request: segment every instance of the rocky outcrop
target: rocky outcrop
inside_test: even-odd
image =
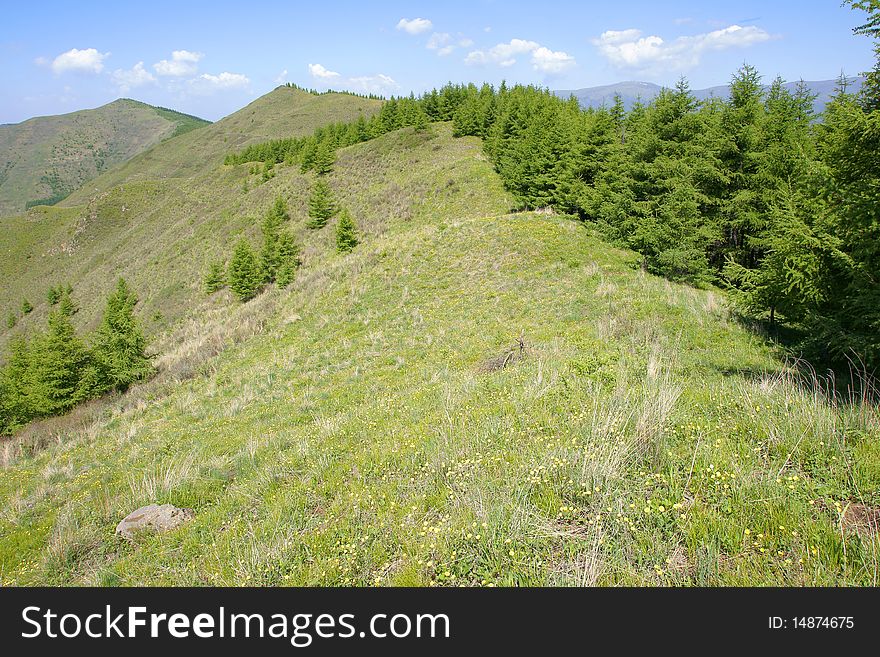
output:
[[[130,540],[139,532],[165,532],[175,529],[193,518],[195,513],[190,509],[182,509],[169,504],[158,505],[152,504],[137,509],[124,518],[116,527],[115,533]]]

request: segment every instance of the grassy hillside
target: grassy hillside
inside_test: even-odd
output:
[[[192,177],[202,174],[212,175],[227,153],[235,151],[252,143],[273,139],[310,134],[319,126],[330,122],[352,120],[360,113],[369,116],[380,108],[382,102],[346,94],[329,94],[317,96],[293,87],[281,86],[251,103],[242,109],[207,127],[205,132],[182,136],[144,153],[94,181],[68,199],[65,205],[86,203],[94,194],[104,192],[119,184],[145,180],[163,180],[169,178]]]
[[[224,167],[223,155],[240,145],[271,138],[307,134],[324,121],[354,119],[361,113],[368,115],[377,110],[381,102],[342,94],[315,95],[283,86],[227,118],[202,129],[170,139],[96,179],[57,207],[32,209],[24,215],[4,220],[4,230],[0,235],[0,270],[7,282],[0,290],[0,311],[3,317],[19,308],[24,297],[37,307],[12,330],[0,324],[0,349],[15,332],[43,325],[48,308],[44,294],[50,285],[69,282],[82,309],[74,318],[82,330],[94,325],[117,276],[125,276],[143,300],[140,310],[151,333],[178,319],[202,294],[202,275],[208,258],[226,253],[244,231],[254,234],[275,187],[261,185],[260,175],[250,175],[248,167]],[[292,182],[304,189],[305,181]],[[246,180],[250,191],[242,191]]]
[[[15,125],[0,125],[0,216],[16,214],[37,203],[53,204],[105,171],[162,141],[208,124],[202,119],[127,99],[121,99],[101,107],[58,116],[38,117]]]
[[[157,338],[160,373],[155,380],[41,427],[4,446],[0,490],[0,584],[529,585],[878,584],[880,541],[868,521],[880,503],[880,418],[872,405],[843,403],[783,364],[765,343],[730,317],[719,292],[676,285],[638,270],[636,255],[609,247],[582,224],[553,214],[509,214],[510,201],[475,138],[452,139],[449,125],[435,123],[426,135],[407,129],[341,151],[329,182],[362,229],[362,244],[349,256],[334,253],[331,225],[319,232],[305,230],[305,206],[313,175],[280,166],[275,178],[244,191],[248,165],[216,170],[211,180],[129,182],[94,201],[99,224],[118,237],[111,243],[82,229],[79,288],[95,294],[120,267],[143,295],[143,317],[186,299],[189,318]],[[291,289],[268,291],[246,305],[232,303],[227,293],[199,297],[190,276],[244,233],[256,236],[256,219],[280,193],[289,201],[293,229],[304,246],[304,265]],[[140,505],[157,502],[193,508],[196,519],[170,534],[144,536],[131,545],[112,534],[117,521]],[[65,210],[50,215],[60,233],[77,223]],[[160,217],[175,217],[150,240],[141,231]],[[32,455],[28,440],[51,443]]]

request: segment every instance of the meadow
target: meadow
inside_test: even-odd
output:
[[[357,221],[362,243],[349,255],[336,254],[330,228],[306,230],[306,199],[315,175],[282,165],[265,181],[246,164],[187,177],[108,185],[97,199],[102,225],[119,242],[106,253],[136,253],[120,246],[169,216],[167,243],[150,246],[131,267],[134,289],[148,288],[140,312],[153,333],[158,375],[152,380],[29,428],[2,445],[0,481],[0,582],[4,585],[403,585],[425,586],[664,585],[877,585],[880,572],[880,416],[867,382],[859,389],[812,372],[734,314],[721,290],[673,283],[642,271],[638,254],[611,246],[586,224],[552,211],[518,212],[475,137],[453,138],[449,123],[435,123],[424,132],[408,128],[341,150],[328,183]],[[303,266],[288,290],[269,289],[247,305],[234,303],[226,290],[206,297],[197,277],[210,257],[223,254],[240,234],[256,235],[257,220],[279,194],[289,202],[290,226],[303,246]],[[118,520],[148,502],[193,508],[195,519],[174,532],[124,541],[112,533]],[[84,269],[76,288],[88,299],[108,264]],[[113,228],[124,206],[150,209],[142,222]],[[69,209],[52,210],[63,230]],[[97,312],[83,307],[82,326]],[[155,271],[174,272],[157,282]]]

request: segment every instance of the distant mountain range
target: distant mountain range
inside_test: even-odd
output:
[[[563,99],[574,95],[583,107],[612,106],[616,94],[620,95],[628,110],[639,100],[646,102],[656,97],[663,87],[649,82],[626,81],[615,84],[571,90],[559,90],[552,92]],[[818,113],[822,112],[832,96],[838,84],[838,80],[824,80],[822,81],[806,81],[807,85],[817,97],[813,109]],[[713,96],[723,98],[729,97],[730,85],[722,85],[691,91],[697,99],[704,100]],[[859,90],[865,78],[856,77],[850,79],[850,90]],[[787,89],[794,90],[798,82],[785,83]]]
[[[32,118],[21,123],[0,125],[0,216],[20,213],[31,205],[55,203],[108,169],[146,150],[163,140],[208,124],[206,120],[129,99],[120,99],[100,107],[61,115]]]

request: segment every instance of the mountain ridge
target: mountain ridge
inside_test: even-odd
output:
[[[7,216],[37,205],[53,205],[95,177],[160,142],[209,124],[206,120],[170,109],[151,105],[130,98],[121,98],[96,108],[80,110],[66,114],[34,117],[19,123],[0,125],[0,216]]]
[[[658,95],[664,86],[649,82],[639,81],[624,81],[616,83],[570,90],[555,90],[551,92],[564,99],[574,95],[582,106],[596,108],[613,105],[615,94],[620,94],[627,111],[638,101],[648,102]],[[838,80],[802,81],[818,97],[814,103],[814,111],[818,114],[822,112],[833,94],[838,84]],[[711,97],[726,98],[729,94],[730,85],[716,85],[711,87],[690,90],[698,100],[706,100]],[[846,78],[857,90],[864,81],[863,77]],[[801,81],[784,83],[786,89],[793,91]],[[770,85],[764,85],[765,91]]]

